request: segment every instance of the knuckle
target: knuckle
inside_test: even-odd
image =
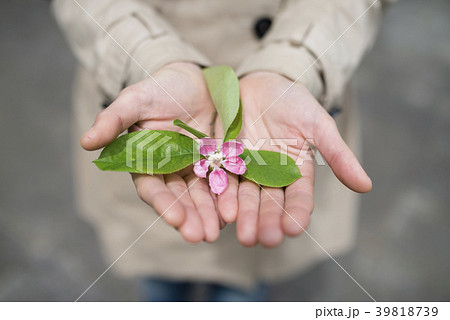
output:
[[[261,203],[264,204],[274,204],[274,202],[277,204],[282,205],[284,202],[284,194],[276,192],[277,193],[270,194],[270,193],[263,197]]]
[[[182,195],[186,190],[186,185],[184,183],[176,182],[177,183],[172,183],[169,188],[171,189],[174,194],[178,196],[178,195]]]
[[[246,201],[251,200],[259,200],[260,194],[259,190],[251,188],[241,188],[239,191],[239,197],[245,199]]]
[[[106,110],[104,111],[103,111],[97,114],[96,118],[96,122],[101,121],[102,121],[103,118],[104,120]]]
[[[156,191],[148,191],[144,193],[144,197],[146,198],[140,198],[142,199],[147,203],[150,205],[154,205],[158,200],[161,201],[161,199],[165,199],[167,196],[167,195],[164,191],[158,190],[154,190]]]
[[[142,184],[136,184],[136,191],[138,195],[141,200],[145,201],[147,200],[146,198],[146,194],[145,189]]]
[[[332,129],[334,130],[337,126],[336,120],[332,117],[324,110],[323,116],[317,124],[323,127],[324,127],[329,130]]]
[[[140,93],[139,95],[139,90],[138,90],[132,86],[131,86],[123,89],[119,94],[118,100],[119,99],[120,99],[126,104],[132,104],[136,103],[139,99]]]
[[[149,88],[143,87],[143,86],[139,84],[135,84],[135,85],[130,86],[123,89],[119,94],[120,99],[122,99],[125,103],[133,105],[145,105],[149,103],[152,95]]]
[[[144,176],[143,180],[137,179],[135,179],[135,186],[137,194],[141,200],[145,202],[150,205],[154,203],[155,199],[161,198],[163,194],[162,195],[163,192],[157,189],[155,191],[151,191],[155,189],[154,188],[152,189],[148,184]]]
[[[273,205],[274,203],[274,201],[269,197],[262,197],[261,201],[261,205],[262,207],[266,207],[268,205]]]
[[[325,132],[331,132],[337,129],[337,125],[335,119],[331,117],[327,112],[322,119],[317,123],[318,127],[317,129],[321,129],[319,130]]]
[[[125,88],[120,91],[119,96],[120,97],[126,97],[134,95],[135,91],[136,91],[134,87],[133,86],[129,86]]]
[[[338,131],[338,128],[336,120],[333,117],[329,116],[328,115],[327,122],[328,127],[334,131]]]
[[[312,201],[309,203],[300,204],[297,209],[296,212],[301,212],[305,213],[305,217],[304,220],[308,222],[306,225],[310,222],[309,221],[310,217],[314,209],[314,204]]]
[[[201,204],[197,204],[196,207],[198,211],[207,214],[211,214],[215,212],[214,207],[213,207],[209,205],[204,203],[199,203]]]
[[[335,166],[338,162],[341,157],[342,159],[342,156],[345,152],[345,150],[339,150],[331,155],[329,162],[330,167],[335,167]]]
[[[195,178],[191,178],[189,175],[186,179],[186,182],[189,189],[193,191],[196,190],[203,193],[208,193],[209,195],[209,187],[207,183],[198,183],[197,177],[195,175]]]

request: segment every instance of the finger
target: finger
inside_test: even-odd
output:
[[[260,187],[256,184],[248,180],[244,180],[239,184],[238,195],[239,207],[238,205],[239,210],[237,218],[236,227],[237,237],[241,244],[247,247],[257,245],[257,232],[258,218],[260,199]]]
[[[277,247],[283,240],[284,235],[282,231],[281,220],[283,214],[284,202],[284,190],[280,188],[275,188],[263,187],[261,190],[261,197],[258,228],[258,240],[263,246],[270,247]]]
[[[87,150],[94,150],[102,148],[110,143],[121,133],[140,120],[141,108],[139,97],[140,93],[132,88],[128,88],[123,91],[115,101],[104,110],[98,114],[92,128],[83,135],[80,142],[82,147]]]
[[[143,201],[152,206],[155,211],[170,225],[177,228],[181,226],[185,219],[185,212],[182,205],[168,188],[164,182],[164,179],[162,175],[156,175],[152,176],[140,174],[132,174],[135,186],[138,194]]]
[[[188,188],[185,182],[181,177],[176,174],[170,174],[164,176],[165,182],[168,188],[174,195],[184,207],[186,217],[184,222],[178,229],[182,235],[185,240],[189,242],[198,242],[204,240],[204,234],[202,221],[189,194]]]
[[[220,229],[222,230],[227,224],[223,219],[219,213],[218,208],[218,203],[217,196],[210,188],[210,193],[211,197],[213,200],[215,208],[216,213],[220,223]]]
[[[314,142],[318,149],[332,169],[337,178],[345,185],[353,191],[364,193],[370,191],[372,187],[372,182],[364,170],[354,154],[343,140],[339,132],[335,122],[328,114],[324,114],[322,118],[317,122],[314,135],[316,139]]]
[[[314,205],[313,193],[314,179],[314,166],[313,159],[309,161],[304,161],[300,169],[302,176],[299,180],[296,181],[285,189],[285,212],[283,212],[282,221],[282,229],[285,234],[289,236],[297,236],[305,230],[309,224],[310,220],[310,216],[313,211]]]
[[[213,200],[211,196],[209,187],[205,179],[200,179],[193,174],[189,174],[191,175],[186,176],[185,180],[189,188],[189,193],[197,211],[201,218],[204,230],[205,237],[205,241],[212,242],[218,239],[220,231],[220,223]]]
[[[228,223],[231,223],[235,221],[237,217],[238,207],[238,203],[237,194],[238,190],[239,178],[235,175],[227,172],[228,186],[226,190],[220,195],[218,195],[218,206],[219,212],[224,221]]]

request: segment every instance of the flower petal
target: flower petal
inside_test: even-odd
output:
[[[246,167],[245,163],[241,158],[237,157],[231,157],[233,158],[228,158],[220,163],[224,166],[224,168],[231,172],[235,174],[240,175],[244,174],[246,171]]]
[[[194,164],[194,166],[193,170],[196,175],[197,176],[201,178],[206,178],[206,174],[207,174],[210,163],[211,162],[205,159],[201,159]]]
[[[219,195],[223,193],[226,189],[228,185],[227,177],[226,173],[223,169],[219,168],[216,168],[210,173],[209,178],[209,184],[211,188],[211,189],[214,193]]]
[[[201,155],[207,156],[213,153],[217,150],[217,144],[215,140],[211,138],[207,137],[205,138],[200,139],[200,144],[199,151]]]
[[[243,153],[244,152],[244,148],[242,143],[235,141],[227,141],[221,146],[220,150],[221,152],[226,158],[231,157],[236,157]]]

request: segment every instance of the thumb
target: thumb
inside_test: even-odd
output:
[[[86,150],[90,151],[99,149],[109,144],[121,133],[140,120],[140,111],[141,107],[136,103],[137,99],[133,93],[133,91],[125,89],[114,102],[103,111],[98,114],[92,128],[85,132],[80,141],[81,146]]]
[[[371,180],[364,170],[354,154],[343,140],[339,132],[335,122],[327,113],[316,126],[315,134],[316,140],[314,141],[318,149],[325,159],[338,179],[345,185],[353,191],[363,193],[369,192],[372,188],[372,182]]]

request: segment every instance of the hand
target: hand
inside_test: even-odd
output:
[[[215,109],[210,97],[200,68],[194,64],[186,63],[173,63],[164,67],[154,74],[154,79],[148,78],[123,90],[115,101],[98,115],[92,128],[84,134],[81,140],[82,147],[87,150],[95,150],[104,147],[113,141],[121,133],[126,130],[133,131],[146,129],[182,131],[171,123],[177,118],[202,132],[209,133],[211,129],[210,125],[213,120]],[[223,206],[210,191],[206,179],[199,179],[193,174],[192,166],[178,172],[166,175],[155,175],[133,174],[133,179],[140,198],[155,209],[158,214],[164,214],[163,219],[170,225],[178,229],[184,238],[189,242],[208,241],[214,241],[218,238],[220,230],[225,224],[217,212],[216,207],[223,210]]]
[[[296,83],[273,105],[268,108],[293,82],[275,73],[257,72],[246,76],[240,80],[241,97],[243,105],[243,129],[239,137],[249,139],[254,146],[259,138],[277,139],[293,159],[297,160],[306,139],[311,139],[340,181],[349,188],[357,192],[367,192],[371,190],[372,183],[353,153],[341,138],[334,120],[303,85]],[[237,220],[237,237],[244,246],[252,246],[259,243],[267,247],[275,247],[283,241],[284,235],[297,236],[308,226],[313,208],[314,162],[306,159],[299,167],[302,175],[300,179],[284,189],[263,187],[249,181],[240,182],[238,192],[239,210]],[[273,146],[267,142],[261,148],[280,152],[280,146]],[[288,139],[295,139],[297,145],[292,145]]]

